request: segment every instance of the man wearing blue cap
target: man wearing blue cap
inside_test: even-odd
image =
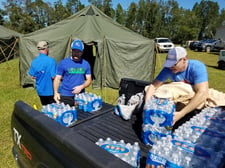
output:
[[[168,79],[174,82],[182,82],[190,84],[193,88],[195,95],[186,106],[179,111],[175,111],[173,119],[173,123],[175,123],[187,114],[194,110],[208,98],[208,75],[206,67],[203,63],[197,60],[188,60],[187,55],[186,49],[182,47],[175,47],[169,51],[166,60],[164,64],[164,67],[154,81],[149,86],[146,92],[146,96],[145,101],[146,103],[150,98],[162,84],[164,84]]]
[[[71,45],[72,54],[71,57],[66,58],[61,61],[58,66],[57,70],[57,74],[54,80],[54,98],[56,102],[64,102],[65,104],[69,104],[70,106],[74,106],[74,95],[85,91],[83,90],[90,85],[92,80],[91,75],[91,71],[90,64],[85,60],[82,57],[84,46],[83,42],[80,40],[74,40]],[[60,93],[58,92],[60,84],[61,84]]]

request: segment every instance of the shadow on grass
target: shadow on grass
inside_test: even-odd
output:
[[[213,68],[218,70],[222,70],[218,68],[218,66],[207,65],[206,63],[207,68],[208,67]]]
[[[214,55],[218,56],[218,55],[221,53],[217,52],[211,52],[207,54]]]
[[[206,64],[207,67],[214,68],[214,69],[223,71],[225,70],[221,69],[217,66],[208,65]]]

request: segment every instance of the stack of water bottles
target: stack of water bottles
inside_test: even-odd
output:
[[[98,95],[91,93],[86,93],[88,92],[84,93],[76,94],[74,99],[75,103],[75,106],[78,107],[79,110],[83,110],[85,112],[91,112],[99,110],[102,108],[102,100],[101,96],[96,96]]]
[[[225,111],[220,108],[205,108],[197,115],[174,131],[174,133],[172,136],[168,135],[168,136],[162,138],[154,144],[148,154],[146,164],[155,166],[160,165],[169,168],[197,168],[201,167],[208,168],[222,168],[225,161]]]
[[[132,145],[129,143],[125,143],[125,141],[123,140],[118,141],[114,141],[110,138],[109,137],[105,139],[107,140],[103,140],[101,137],[96,143],[97,145],[121,159],[131,165],[132,167],[137,168],[140,166],[140,148],[138,142],[136,142]]]
[[[74,106],[72,107],[68,106],[70,105],[66,105],[63,103],[53,103],[51,104],[47,104],[49,105],[42,106],[41,112],[60,123],[61,125],[68,126],[75,122],[77,119],[77,112]]]
[[[159,98],[152,96],[149,101],[145,103],[143,115],[142,134],[142,139],[144,144],[151,145],[152,145],[160,139],[168,135],[171,135],[172,131],[173,114],[175,110],[175,105],[173,101],[169,99],[163,98]]]

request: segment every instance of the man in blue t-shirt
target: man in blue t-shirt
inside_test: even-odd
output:
[[[49,47],[48,42],[44,41],[40,41],[37,45],[37,48],[39,52],[39,54],[33,61],[32,59],[31,65],[29,71],[29,75],[30,75],[35,79],[36,83],[36,89],[41,101],[42,105],[45,105],[50,104],[55,102],[53,96],[53,80],[56,74],[56,68],[57,64],[54,58],[52,58],[48,56],[49,52]]]
[[[191,84],[195,92],[195,95],[187,105],[179,111],[175,111],[173,121],[174,124],[183,117],[187,114],[195,109],[202,103],[207,99],[208,93],[208,76],[207,71],[205,65],[201,62],[197,60],[188,60],[187,58],[187,54],[186,50],[182,47],[175,47],[169,51],[166,60],[164,64],[164,67],[156,78],[153,82],[148,88],[146,92],[146,96],[145,101],[147,102],[154,93],[155,93],[156,89],[169,79],[172,81],[177,82],[183,82]]]
[[[72,55],[73,56],[63,59],[59,64],[57,70],[57,74],[54,80],[54,98],[56,102],[64,102],[65,104],[69,104],[70,106],[74,106],[74,95],[85,91],[83,90],[90,85],[92,80],[91,75],[91,71],[90,64],[84,59],[82,57],[84,46],[83,42],[80,40],[74,40],[71,45]],[[59,91],[59,86],[60,88],[60,94]]]

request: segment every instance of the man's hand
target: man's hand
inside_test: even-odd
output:
[[[72,92],[73,94],[77,94],[81,92],[84,88],[84,86],[83,85],[79,85],[79,86],[74,87]]]
[[[174,112],[173,117],[173,125],[179,120],[183,117],[184,117],[184,114],[181,112],[176,112],[178,111]]]
[[[60,103],[60,94],[59,93],[55,93],[54,96],[54,100],[57,102],[55,103]]]
[[[155,166],[153,165],[146,165],[146,167],[144,168],[164,168],[164,166],[162,165]]]

